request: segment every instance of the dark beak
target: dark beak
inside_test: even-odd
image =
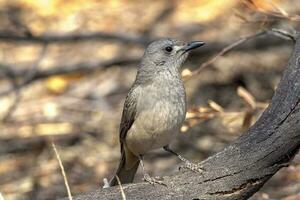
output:
[[[195,49],[204,45],[205,43],[202,41],[193,41],[188,43],[187,43],[185,47],[183,47],[184,52],[187,52],[191,50]]]

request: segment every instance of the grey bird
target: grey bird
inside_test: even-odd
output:
[[[161,182],[149,176],[145,171],[143,163],[143,155],[151,150],[159,148],[163,148],[167,151],[177,156],[186,163],[188,168],[195,169],[193,164],[172,150],[168,146],[178,131],[185,118],[186,112],[186,98],[185,89],[181,78],[180,69],[187,57],[190,50],[203,46],[204,42],[200,41],[196,41],[185,43],[175,39],[165,38],[153,42],[147,47],[140,63],[136,78],[126,98],[124,105],[120,127],[119,137],[121,149],[121,159],[116,174],[109,183],[110,186],[118,185],[118,177],[122,184],[133,182],[134,177],[138,168],[140,161],[144,174],[144,179],[151,183]]]

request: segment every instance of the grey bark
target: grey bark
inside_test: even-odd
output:
[[[182,170],[169,177],[164,177],[164,181],[167,186],[157,185],[151,185],[147,183],[140,183],[123,185],[126,198],[130,200],[137,199],[213,199],[241,200],[247,199],[260,189],[278,170],[289,165],[289,163],[300,147],[300,41],[300,35],[298,34],[297,41],[287,67],[269,106],[255,124],[239,138],[222,151],[212,156],[200,163],[204,167],[205,171],[202,175],[188,170]],[[120,189],[117,185],[116,187],[101,189],[83,194],[74,197],[75,200],[83,200],[92,199],[96,200],[115,199],[122,199]]]

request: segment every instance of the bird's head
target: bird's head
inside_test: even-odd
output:
[[[144,59],[148,65],[152,62],[151,67],[155,66],[158,68],[161,66],[179,69],[180,67],[186,59],[190,51],[199,47],[203,46],[205,43],[201,41],[196,41],[188,42],[186,43],[175,39],[165,38],[167,39],[163,39],[157,40],[151,43],[146,49],[143,57],[143,61]]]

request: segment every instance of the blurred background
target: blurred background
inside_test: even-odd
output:
[[[274,29],[289,32],[299,29],[300,4],[298,0],[226,0],[189,0],[183,1],[91,0],[0,0],[0,194],[7,200],[49,200],[67,196],[67,192],[58,162],[51,144],[55,143],[66,173],[72,194],[90,191],[103,186],[103,178],[110,178],[116,170],[119,159],[118,131],[124,99],[134,80],[139,60],[146,45],[152,40],[162,37],[175,37],[185,41],[202,40],[208,44],[193,53],[185,64],[182,73],[186,87],[189,110],[180,134],[173,142],[172,148],[194,162],[198,162],[219,151],[245,131],[259,116],[270,100],[286,65],[294,43],[274,34],[264,34],[259,37],[253,37],[261,31]],[[300,156],[296,156],[292,164],[278,173],[251,199],[300,199]],[[181,164],[177,158],[160,149],[145,156],[145,168],[154,176],[167,175],[177,170]],[[234,48],[229,47],[244,36],[250,39]],[[143,174],[139,170],[135,180],[140,182]]]

